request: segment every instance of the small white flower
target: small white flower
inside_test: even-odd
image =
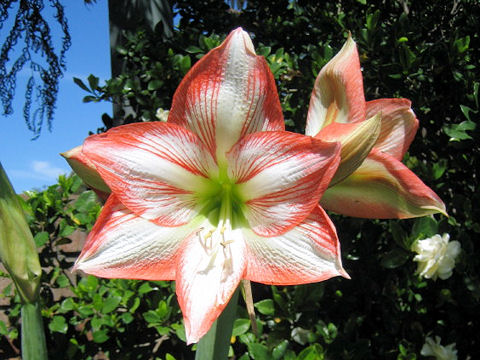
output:
[[[417,273],[421,276],[435,280],[438,277],[443,280],[447,279],[452,275],[452,271],[455,265],[455,260],[460,252],[460,243],[457,241],[453,241],[449,242],[449,234],[445,234],[441,236],[438,234],[430,238],[416,241],[412,246],[412,250],[418,254],[414,258],[418,263]]]
[[[437,360],[457,360],[457,350],[453,348],[457,345],[455,343],[445,346],[440,345],[441,338],[436,335],[435,341],[430,337],[426,337],[426,342],[423,346],[421,350],[421,355],[426,356],[433,356]]]
[[[161,108],[158,108],[155,115],[160,121],[165,122],[167,121],[169,113],[169,110],[165,110]]]

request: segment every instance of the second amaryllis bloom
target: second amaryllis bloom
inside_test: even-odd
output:
[[[363,90],[363,82],[359,58],[355,42],[350,36],[340,51],[319,73],[311,96],[306,128],[306,134],[327,141],[339,141],[342,145],[341,163],[329,189],[325,193],[320,202],[326,209],[349,216],[365,218],[408,218],[428,215],[435,213],[446,213],[445,206],[441,199],[410,170],[401,161],[411,143],[418,128],[418,122],[408,99],[382,99],[366,102]]]
[[[284,131],[283,117],[273,77],[265,60],[256,55],[250,38],[241,28],[230,33],[223,44],[206,55],[188,73],[176,91],[167,122],[131,124],[112,129],[106,133],[89,137],[82,146],[78,163],[95,169],[112,192],[74,267],[101,277],[161,280],[176,280],[176,292],[184,317],[188,343],[196,342],[204,335],[225,307],[241,279],[281,285],[317,282],[339,275],[349,277],[342,268],[338,240],[334,226],[318,203],[337,169],[340,158],[340,145]]]

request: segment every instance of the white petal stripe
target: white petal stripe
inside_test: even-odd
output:
[[[100,277],[160,280],[174,280],[176,268],[176,254],[183,240],[194,234],[196,229],[193,224],[173,228],[159,226],[134,214],[126,208],[112,194],[107,201],[97,222],[87,238],[86,244],[76,263],[75,268]]]
[[[243,277],[246,263],[245,252],[245,244],[240,230],[228,230],[222,235],[218,229],[212,233],[211,230],[216,230],[206,224],[200,233],[185,242],[178,260],[177,269],[177,282],[176,289],[179,302],[184,317],[186,334],[188,343],[197,342],[208,330],[223,310]],[[208,233],[212,234],[208,239],[204,236]]]
[[[226,153],[238,140],[246,134],[264,130],[284,130],[283,117],[273,77],[264,58],[255,55],[254,49],[248,34],[240,29],[233,31],[224,43],[219,47],[213,50],[196,64],[182,82],[175,94],[169,117],[169,122],[179,124],[196,133],[212,153],[216,154],[218,161],[223,161]]]
[[[264,236],[274,236],[286,231],[301,222],[310,212],[317,203],[336,170],[339,160],[340,146],[335,143],[328,143],[303,135],[286,132],[262,132],[247,136],[234,146],[228,154],[230,178],[236,182],[239,195],[245,203],[244,214],[253,230],[258,234]]]
[[[203,193],[210,185],[208,178],[218,170],[212,156],[195,134],[174,124],[156,122],[150,123],[127,125],[113,129],[104,134],[93,136],[87,139],[82,150],[94,164],[102,177],[123,204],[138,215],[165,226],[178,226],[186,223],[198,213],[197,195]]]
[[[334,226],[324,211],[318,205],[307,218],[299,225],[282,235],[268,238],[261,237],[248,230],[244,230],[244,236],[247,243],[248,259],[246,278],[252,281],[269,284],[286,285],[309,283],[322,281],[334,276],[348,276],[342,267],[340,253],[340,246]]]

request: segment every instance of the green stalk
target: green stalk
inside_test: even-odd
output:
[[[237,306],[239,289],[237,288],[228,305],[206,334],[201,338],[197,346],[196,356],[195,360],[220,360],[227,359],[233,327],[233,324],[236,317],[236,310]]]
[[[48,360],[48,357],[46,343],[40,305],[38,301],[34,303],[27,303],[23,304],[21,311],[22,320],[21,333],[22,359],[25,360]]]

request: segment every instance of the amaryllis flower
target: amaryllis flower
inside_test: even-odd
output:
[[[306,134],[328,141],[340,141],[342,145],[342,161],[329,189],[325,193],[320,202],[326,209],[345,215],[366,218],[407,218],[421,216],[439,212],[445,214],[445,206],[441,199],[410,170],[401,161],[413,139],[418,127],[418,122],[408,99],[382,99],[365,102],[362,77],[356,44],[350,36],[340,52],[319,72],[312,94],[307,120]]]
[[[243,30],[237,29],[230,34],[223,44],[206,55],[188,73],[176,91],[168,122],[138,123],[114,128],[104,134],[89,136],[82,147],[82,155],[93,165],[110,189],[111,193],[74,267],[101,277],[161,280],[176,280],[176,292],[184,318],[188,343],[196,342],[204,335],[225,307],[241,279],[270,284],[286,285],[316,282],[340,275],[348,277],[341,265],[339,244],[334,226],[318,203],[336,170],[340,159],[340,145],[284,131],[283,118],[274,80],[264,59],[256,55],[250,38]]]

